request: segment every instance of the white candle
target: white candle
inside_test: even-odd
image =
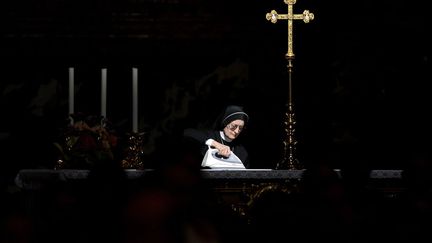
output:
[[[106,118],[106,107],[107,89],[107,69],[105,68],[104,67],[101,71],[101,116],[104,118]]]
[[[132,88],[133,106],[133,132],[136,133],[138,132],[138,70],[137,68],[133,68],[132,71]]]
[[[74,69],[75,68],[71,67],[69,69],[69,115],[73,114],[74,112]]]

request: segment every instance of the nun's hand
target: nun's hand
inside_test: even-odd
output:
[[[231,152],[230,147],[223,144],[217,143],[215,147],[218,151],[218,152],[221,156],[228,157],[230,156]]]

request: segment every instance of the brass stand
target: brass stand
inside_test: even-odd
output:
[[[71,113],[67,119],[67,126],[64,133],[62,135],[62,141],[58,143],[56,141],[54,144],[59,150],[60,154],[59,158],[55,162],[54,166],[54,170],[59,170],[64,169],[69,167],[71,162],[67,160],[69,160],[73,151],[73,147],[77,140],[77,137],[74,131],[74,127],[75,121],[72,115]]]
[[[285,56],[288,62],[287,69],[288,67],[288,78],[289,90],[287,107],[287,111],[285,114],[285,127],[286,137],[284,141],[284,154],[282,160],[276,165],[276,169],[302,169],[302,167],[295,155],[296,147],[297,142],[294,135],[295,129],[295,117],[292,99],[292,77],[293,61],[295,56],[293,52],[293,20],[302,20],[307,23],[314,19],[314,14],[306,10],[301,14],[293,14],[293,6],[296,2],[296,0],[283,0],[288,6],[288,13],[280,15],[274,10],[266,14],[266,19],[272,22],[272,23],[276,23],[278,19],[286,19],[288,23],[288,51]]]
[[[121,164],[122,168],[127,169],[144,169],[143,158],[143,143],[144,133],[134,133],[130,134],[127,135],[129,135],[128,140],[128,146],[126,150],[126,154],[125,158],[121,161]]]

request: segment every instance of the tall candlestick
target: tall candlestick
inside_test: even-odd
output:
[[[75,68],[71,67],[69,69],[69,115],[73,114],[74,112],[74,69]]]
[[[106,118],[106,107],[107,89],[107,69],[105,68],[104,67],[101,71],[101,116],[104,118]]]
[[[138,70],[137,68],[133,68],[132,71],[132,86],[133,105],[133,132],[136,133],[138,132]]]

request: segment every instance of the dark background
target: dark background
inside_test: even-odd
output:
[[[75,110],[95,114],[100,113],[100,68],[108,67],[108,93],[107,116],[121,135],[131,130],[131,67],[139,67],[139,95],[140,131],[146,131],[145,152],[156,164],[161,151],[169,153],[169,146],[185,127],[204,127],[210,124],[226,104],[243,105],[252,118],[243,138],[249,148],[253,168],[273,168],[282,156],[283,126],[288,90],[288,79],[286,66],[287,34],[285,20],[273,25],[265,19],[265,14],[273,9],[286,14],[286,6],[282,0],[262,1],[195,0],[59,1],[48,0],[42,1],[19,0],[2,2],[0,6],[1,58],[0,106],[2,111],[0,133],[4,167],[13,170],[22,168],[49,167],[56,156],[53,146],[67,117],[68,102],[68,67],[75,66]],[[375,169],[402,168],[413,154],[429,148],[431,131],[429,115],[431,70],[428,13],[424,1],[386,0],[377,2],[317,1],[299,0],[294,7],[295,14],[307,9],[315,14],[315,20],[308,24],[296,20],[294,26],[294,54],[293,90],[296,121],[297,155],[302,163],[328,162],[336,168],[356,163],[364,163]]]

